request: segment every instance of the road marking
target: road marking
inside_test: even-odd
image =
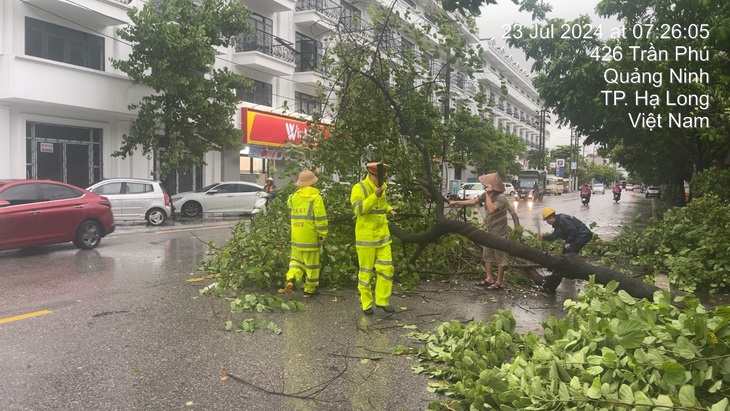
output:
[[[34,312],[19,315],[11,317],[1,318],[0,319],[0,324],[21,320],[38,316],[52,313],[52,311],[48,310],[42,310]]]

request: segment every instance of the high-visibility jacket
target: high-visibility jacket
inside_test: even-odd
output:
[[[319,190],[310,186],[300,188],[288,198],[287,205],[291,212],[291,244],[292,248],[304,251],[310,251],[319,250],[320,246],[319,240],[326,238],[328,231],[328,223],[325,206]]]
[[[352,205],[354,213],[357,217],[355,229],[356,241],[356,246],[361,247],[380,247],[391,243],[390,232],[388,226],[387,215],[394,209],[387,203],[385,191],[379,198],[375,194],[376,187],[367,176],[364,180],[354,185],[351,191],[350,201]]]

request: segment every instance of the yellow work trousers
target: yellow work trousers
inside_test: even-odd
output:
[[[358,258],[359,262],[358,287],[363,310],[365,310],[372,307],[373,297],[371,282],[375,273],[375,304],[379,306],[388,306],[392,290],[394,268],[392,260],[391,246],[389,244],[381,247],[357,247]]]
[[[308,251],[304,251],[292,248],[289,268],[286,274],[286,278],[287,282],[293,280],[300,283],[302,276],[306,274],[306,280],[304,284],[304,292],[313,292],[319,284],[320,264],[320,250]]]

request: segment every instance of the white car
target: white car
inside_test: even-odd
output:
[[[147,221],[149,225],[157,226],[162,225],[173,212],[170,198],[159,181],[130,178],[116,178],[103,180],[87,188],[91,192],[108,198],[112,205],[112,210],[115,222],[128,221]]]
[[[183,215],[189,217],[196,217],[206,213],[222,213],[255,214],[266,209],[266,205],[269,195],[263,191],[263,186],[253,183],[238,181],[219,182],[195,191],[178,193],[172,196],[173,207]]]
[[[469,183],[464,183],[459,191],[459,196],[461,199],[468,200],[479,196],[484,193],[485,189],[481,183],[477,182],[473,182]]]
[[[503,184],[505,188],[504,194],[509,197],[514,195],[515,194],[515,190],[513,185],[510,183],[503,183]]]
[[[605,194],[605,189],[604,184],[600,183],[594,183],[592,187],[592,193],[595,194],[599,193],[601,194]]]
[[[462,185],[462,188],[459,192],[459,197],[466,200],[481,196],[484,192],[485,188],[481,183],[477,182],[470,183],[466,183]],[[513,185],[510,183],[503,183],[505,189],[504,194],[509,197],[513,195],[515,191]]]

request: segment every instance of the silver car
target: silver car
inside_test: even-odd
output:
[[[263,186],[253,183],[238,181],[219,182],[195,191],[178,193],[172,196],[173,207],[186,217],[196,217],[206,213],[221,213],[254,214],[265,210],[269,195],[263,191]]]
[[[149,224],[155,226],[162,225],[166,220],[173,213],[171,199],[159,181],[130,178],[116,178],[103,180],[87,188],[91,192],[108,198],[111,203],[115,222],[128,221],[145,221]]]

